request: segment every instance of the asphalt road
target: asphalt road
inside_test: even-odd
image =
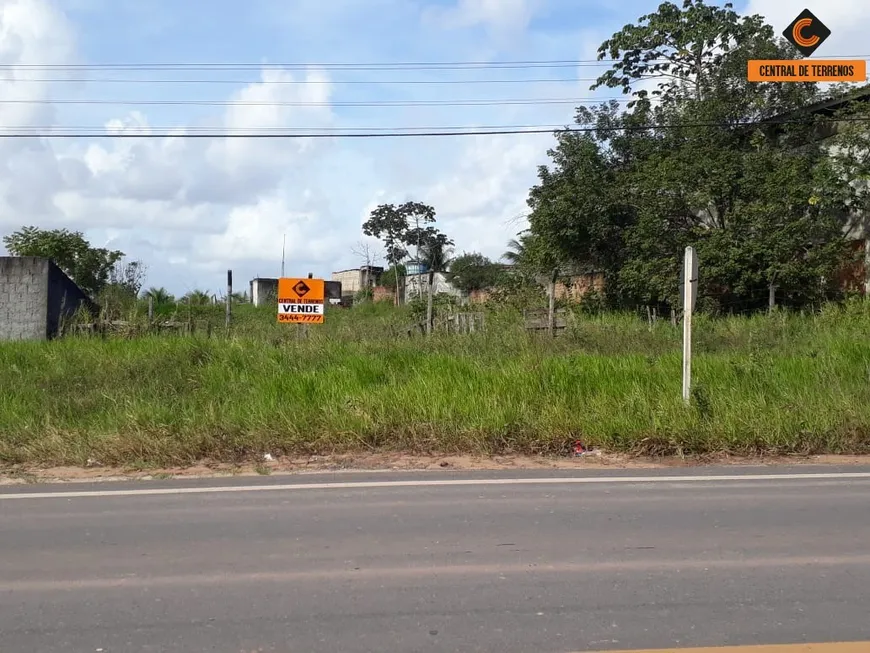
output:
[[[141,651],[298,652],[560,652],[845,641],[870,641],[870,470],[799,469],[705,469],[699,472],[611,472],[496,474],[342,474],[182,482],[0,487],[0,652],[56,653]]]

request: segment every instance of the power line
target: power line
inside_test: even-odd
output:
[[[89,70],[162,71],[216,71],[280,69],[285,70],[308,70],[312,69],[362,71],[393,70],[459,70],[482,69],[512,69],[555,68],[582,66],[598,66],[620,63],[621,59],[603,58],[599,59],[492,61],[400,62],[363,63],[305,62],[265,63],[260,62],[184,63],[180,62],[154,63],[110,63],[73,64],[65,63],[26,64],[0,64],[0,70],[56,70],[60,71]],[[825,57],[814,57],[814,61],[849,58],[862,59],[870,56],[865,54],[829,55]],[[668,59],[651,59],[644,64],[666,63]]]
[[[493,61],[445,62],[345,63],[310,62],[266,63],[135,63],[113,64],[69,64],[57,63],[35,64],[1,64],[0,70],[44,70],[67,71],[85,70],[142,71],[237,71],[288,70],[375,71],[468,70],[518,70],[544,68],[566,68],[580,66],[601,66],[614,62],[611,60],[540,60],[536,61]]]
[[[456,131],[482,129],[489,130],[565,129],[565,123],[557,124],[496,125],[484,126],[426,126],[404,127],[337,127],[333,128],[315,127],[254,127],[238,128],[226,127],[219,129],[222,135],[237,133],[243,135],[250,133],[270,135],[279,135],[287,133],[295,133],[306,134],[310,132],[322,132],[325,128],[329,131],[348,132],[433,131]],[[89,136],[106,136],[106,126],[0,126],[0,135],[4,132],[15,133],[28,131],[38,133],[49,133],[53,135],[65,133],[80,134],[87,131]],[[171,137],[177,134],[198,133],[215,134],[215,127],[201,126],[162,127],[148,126],[150,132],[158,132],[167,137]],[[124,125],[128,128],[135,129],[140,127],[135,125]]]
[[[268,107],[381,107],[448,106],[452,107],[463,106],[495,106],[567,104],[572,105],[613,100],[630,103],[631,99],[622,96],[611,98],[539,98],[448,100],[326,101],[322,102],[290,101],[202,100],[119,100],[97,99],[0,99],[0,105],[20,104],[27,105],[40,104],[63,105],[103,105],[126,106],[175,106]]]
[[[383,80],[337,80],[333,79],[319,80],[306,80],[218,79],[209,79],[195,78],[191,79],[111,78],[77,77],[79,78],[17,78],[9,81],[16,83],[89,83],[100,84],[104,83],[143,84],[212,84],[241,85],[254,84],[267,86],[272,85],[312,85],[316,84],[343,85],[450,85],[563,83],[596,82],[598,77],[528,78],[504,79],[472,79],[400,80],[395,79]],[[665,75],[650,75],[644,79],[662,79]]]
[[[249,139],[350,138],[381,138],[507,135],[558,133],[564,134],[598,132],[604,133],[659,130],[664,129],[719,128],[734,129],[744,127],[756,127],[795,124],[833,124],[845,122],[870,122],[869,117],[809,120],[784,120],[738,121],[731,123],[721,123],[706,122],[634,125],[603,127],[581,123],[573,127],[564,127],[556,129],[539,127],[528,129],[500,128],[496,129],[478,127],[445,131],[429,129],[425,131],[399,131],[400,128],[376,132],[372,130],[362,132],[342,133],[335,131],[321,131],[306,133],[296,131],[252,132],[227,132],[149,133],[53,133],[0,132],[0,139],[21,138],[79,138],[140,139],[171,138],[198,139],[245,138]]]

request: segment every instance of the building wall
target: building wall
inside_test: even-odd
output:
[[[850,242],[850,248],[855,260],[843,265],[837,276],[837,280],[840,287],[847,292],[855,292],[867,295],[867,289],[866,240],[855,240]]]
[[[370,288],[376,286],[379,278],[384,270],[382,267],[373,266],[367,269],[365,267],[333,272],[331,276],[332,281],[341,283],[342,293],[343,298],[351,298],[367,284]]]
[[[0,257],[0,340],[26,340],[47,338],[48,272],[48,260],[35,257]]]
[[[604,279],[602,274],[598,273],[588,273],[590,274],[578,275],[569,277],[568,282],[560,281],[556,283],[555,292],[556,299],[564,300],[578,301],[589,292],[594,290],[600,292],[604,290]]]
[[[69,317],[84,306],[96,312],[97,308],[87,296],[64,272],[48,259],[36,257],[0,257],[0,340],[42,340],[57,336],[64,317]]]
[[[600,292],[604,290],[604,278],[602,273],[590,273],[579,275],[568,276],[567,283],[561,280],[556,283],[555,295],[558,300],[566,300],[570,302],[580,302],[585,295],[593,290]],[[488,290],[484,289],[470,292],[469,303],[484,303],[490,299],[492,293]],[[549,281],[543,276],[537,280],[544,289],[545,293],[549,292]]]
[[[337,272],[333,272],[331,276],[332,281],[341,283],[342,294],[346,296],[354,296],[362,287],[362,272],[358,269],[346,270]]]
[[[278,279],[274,278],[257,278],[250,281],[250,293],[252,303],[256,306],[265,305],[271,303],[277,304],[278,284]]]
[[[76,284],[56,265],[48,260],[47,284],[48,282],[46,319],[48,337],[55,337],[60,331],[64,321],[72,317],[81,309],[89,309],[95,316],[99,309],[81,288]]]
[[[407,275],[405,278],[405,289],[404,293],[405,301],[407,302],[418,296],[425,296],[428,292],[428,273],[416,275]],[[442,293],[458,298],[462,298],[462,292],[454,287],[447,281],[446,276],[442,273],[435,273],[433,277],[433,294],[436,295]]]
[[[375,286],[373,290],[373,302],[388,302],[393,303],[395,300],[395,290],[381,286]]]

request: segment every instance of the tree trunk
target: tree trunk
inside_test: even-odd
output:
[[[776,293],[777,287],[772,281],[769,285],[768,308],[769,312],[773,312],[776,306]]]
[[[428,274],[428,287],[427,310],[427,316],[426,329],[427,335],[431,335],[433,327],[433,298],[434,272],[430,270]]]
[[[398,264],[395,264],[394,266],[395,278],[396,290],[395,303],[394,301],[395,306],[400,306],[399,295],[399,285],[398,268]]]

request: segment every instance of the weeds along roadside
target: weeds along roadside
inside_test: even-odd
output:
[[[670,454],[718,453],[864,453],[870,450],[870,314],[861,302],[811,315],[780,314],[718,319],[695,319],[695,393],[689,409],[680,400],[680,331],[666,322],[651,325],[631,314],[582,317],[558,339],[526,332],[516,311],[488,312],[486,331],[463,335],[407,336],[408,314],[386,306],[330,311],[326,325],[309,327],[307,338],[297,329],[276,323],[271,310],[235,306],[231,333],[221,332],[221,306],[200,312],[216,326],[187,336],[157,335],[130,338],[70,337],[47,343],[2,343],[0,358],[0,463],[83,464],[90,459],[106,464],[177,465],[208,458],[235,462],[263,455],[392,450],[420,453],[561,453],[574,438],[611,451]]]

